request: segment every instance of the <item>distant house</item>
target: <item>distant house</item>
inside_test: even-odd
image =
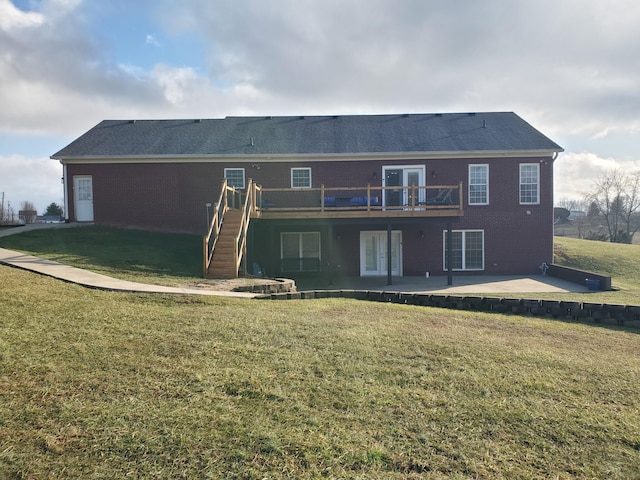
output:
[[[449,271],[489,274],[536,274],[541,262],[551,263],[553,255],[553,161],[563,149],[511,111],[490,113],[244,117],[185,120],[105,120],[52,156],[64,166],[65,211],[70,221],[207,235],[204,274],[214,276],[234,276],[246,266],[259,265],[268,276],[337,275],[357,276],[442,274]]]
[[[60,223],[64,221],[63,217],[59,215],[38,215],[36,218],[36,223]]]

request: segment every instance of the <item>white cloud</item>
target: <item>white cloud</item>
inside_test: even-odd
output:
[[[29,201],[34,204],[39,214],[44,212],[49,204],[54,202],[62,206],[64,201],[61,181],[62,175],[62,168],[60,163],[47,158],[31,158],[20,155],[12,155],[8,156],[0,156],[0,191],[5,193],[5,208],[9,202],[16,212],[23,201]]]
[[[196,90],[201,93],[206,84],[196,73],[192,68],[188,67],[177,68],[161,64],[155,66],[150,76],[162,87],[166,100],[172,104],[179,104],[185,98],[185,92]]]
[[[316,111],[338,110],[396,111],[515,110],[551,135],[568,131],[593,136],[607,128],[617,128],[639,117],[640,97],[635,86],[640,83],[640,71],[635,60],[640,43],[634,19],[640,18],[640,2],[620,1],[614,6],[594,1],[569,1],[541,0],[536,2],[470,1],[373,0],[345,2],[336,0],[276,0],[269,2],[239,0],[211,7],[210,0],[188,0],[179,4],[165,3],[166,29],[196,32],[208,39],[210,77],[217,82],[250,85],[276,104],[285,98],[289,105]]]
[[[592,190],[594,181],[607,172],[611,170],[620,168],[628,172],[640,171],[640,159],[636,160],[622,160],[610,157],[604,158],[591,153],[584,153],[569,152],[561,154],[556,160],[554,167],[555,185],[556,199],[563,198],[582,199],[586,193]]]
[[[14,29],[25,28],[40,25],[44,22],[44,17],[42,14],[35,12],[24,12],[15,7],[10,0],[0,0],[0,29],[9,31]]]

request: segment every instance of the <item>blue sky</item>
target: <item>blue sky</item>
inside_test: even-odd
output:
[[[0,190],[17,210],[21,201],[32,201],[40,211],[52,202],[62,203],[61,166],[48,157],[101,120],[117,118],[207,118],[241,115],[412,113],[487,111],[514,111],[567,150],[556,161],[556,199],[577,198],[608,168],[640,169],[640,32],[640,3],[635,0],[455,0],[51,0],[0,0],[0,143]]]

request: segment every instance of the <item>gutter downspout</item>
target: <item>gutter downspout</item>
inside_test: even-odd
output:
[[[63,207],[64,209],[64,213],[65,223],[69,222],[68,194],[68,182],[67,169],[67,165],[60,160],[60,162],[63,166],[63,195],[64,203]]]

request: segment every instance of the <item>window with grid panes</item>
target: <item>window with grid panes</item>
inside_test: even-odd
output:
[[[484,232],[481,230],[469,230],[467,231],[452,231],[452,270],[484,270]],[[443,262],[445,271],[448,271],[448,252],[447,231],[443,231],[443,237],[444,243],[443,248],[444,260]]]
[[[488,165],[469,165],[469,189],[468,196],[470,205],[487,205],[489,202],[489,192]]]
[[[520,204],[539,204],[539,164],[520,164]]]
[[[291,188],[311,188],[311,168],[307,167],[299,167],[297,168],[291,168]]]
[[[224,175],[228,185],[233,187],[237,189],[245,189],[245,168],[224,168]]]

